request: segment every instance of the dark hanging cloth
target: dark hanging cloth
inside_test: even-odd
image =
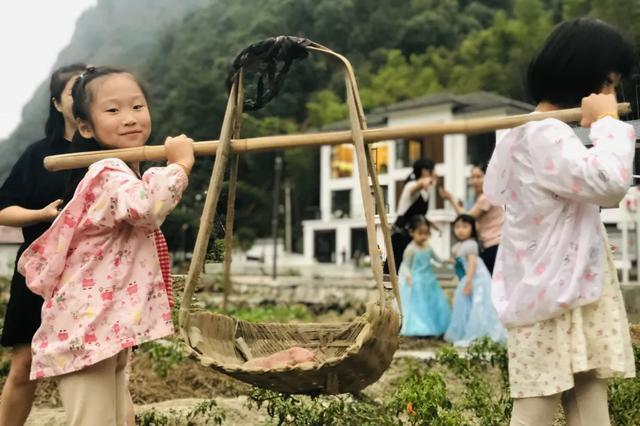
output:
[[[12,169],[8,177],[0,189],[0,210],[14,205],[29,209],[40,209],[58,199],[62,199],[70,176],[70,171],[49,172],[44,168],[43,161],[46,156],[70,153],[72,144],[64,139],[49,141],[45,139],[30,145],[18,160]],[[2,346],[29,345],[35,332],[40,325],[41,308],[43,301],[41,297],[31,292],[26,286],[24,277],[14,269],[11,285],[10,296],[6,311],[1,341]],[[50,223],[45,222],[22,227],[24,242],[18,250],[16,262],[26,248],[49,228]]]
[[[241,68],[245,69],[245,75],[250,72],[255,74],[255,88],[251,87],[251,78],[245,78],[245,89],[244,110],[255,111],[260,109],[278,95],[287,74],[293,62],[306,58],[308,54],[307,46],[313,43],[308,39],[290,36],[280,36],[269,38],[252,44],[240,52],[231,64],[226,81],[228,91]]]

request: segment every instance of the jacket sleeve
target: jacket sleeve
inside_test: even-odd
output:
[[[497,143],[488,165],[484,180],[483,189],[483,193],[491,204],[499,206],[507,203],[507,188],[509,184],[513,159],[512,154],[516,146],[523,138],[524,126],[509,130]]]
[[[34,293],[46,299],[50,298],[59,287],[65,267],[66,256],[71,247],[71,243],[74,233],[74,229],[77,219],[71,209],[65,208],[47,231],[30,245],[19,258],[17,268],[19,273],[25,277],[27,287]]]
[[[632,126],[610,117],[606,117],[592,124],[590,135],[594,147],[588,150],[575,134],[570,127],[556,120],[544,120],[536,127],[537,135],[529,135],[529,153],[536,179],[542,187],[564,198],[606,206],[617,205],[625,195],[630,185],[635,147],[635,133]]]
[[[133,226],[147,228],[151,231],[159,228],[167,216],[178,204],[188,183],[187,175],[179,165],[173,164],[166,167],[151,168],[139,179],[127,171],[119,168],[104,168],[98,175],[89,193],[87,218],[93,224],[102,227],[113,227],[120,223],[125,222]]]

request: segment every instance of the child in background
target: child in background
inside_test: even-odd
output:
[[[431,264],[433,260],[441,262],[428,243],[430,232],[430,224],[423,215],[417,215],[411,218],[409,225],[409,233],[412,240],[405,250],[399,272],[400,284],[400,292],[403,317],[401,335],[406,336],[441,336],[447,329],[450,319],[450,308],[444,293],[438,282]]]
[[[166,139],[167,166],[149,169],[140,179],[139,164],[129,164],[117,159],[102,160],[92,165],[78,186],[73,197],[49,229],[28,248],[19,260],[19,271],[25,275],[29,289],[43,297],[42,322],[33,339],[31,379],[56,377],[62,401],[71,425],[125,425],[127,395],[125,369],[130,348],[145,342],[173,334],[168,268],[160,263],[166,254],[159,226],[179,201],[194,161],[192,141],[184,136]],[[145,95],[139,83],[131,74],[113,69],[92,67],[80,75],[73,88],[73,112],[78,124],[79,135],[88,143],[107,149],[143,146],[150,135],[151,123]]]
[[[452,311],[452,319],[444,339],[458,346],[466,347],[475,340],[486,336],[497,342],[506,341],[506,331],[500,322],[493,306],[491,298],[491,276],[479,253],[475,220],[471,215],[461,214],[454,222],[454,233],[458,242],[453,248],[453,252],[456,257],[456,269],[460,280],[455,293]]]

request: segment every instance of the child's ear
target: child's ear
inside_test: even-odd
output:
[[[86,139],[90,139],[94,138],[94,134],[92,128],[92,127],[87,121],[79,119],[77,119],[77,129],[81,136]]]
[[[56,97],[52,97],[51,100],[54,105],[54,106],[58,112],[62,113],[63,112],[61,104],[54,98]]]

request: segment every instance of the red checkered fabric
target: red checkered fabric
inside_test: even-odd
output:
[[[160,264],[163,279],[170,307],[174,307],[174,299],[172,283],[170,272],[171,268],[168,247],[162,231],[157,228],[154,233],[158,257]]]

